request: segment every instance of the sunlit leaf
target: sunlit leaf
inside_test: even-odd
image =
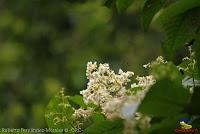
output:
[[[143,101],[139,108],[139,111],[143,112],[150,115],[157,116],[166,116],[166,117],[175,115],[182,111],[188,102],[190,97],[189,92],[187,89],[183,88],[182,83],[182,78],[176,66],[171,63],[166,63],[164,64],[154,64],[151,69],[151,73],[155,76],[156,80],[156,84],[152,86]]]
[[[169,6],[164,10],[163,11],[157,20],[161,22],[162,27],[167,37],[163,40],[162,45],[163,50],[165,55],[170,59],[174,58],[175,53],[181,48],[185,45],[185,43],[189,42],[195,38],[196,37],[196,33],[200,25],[200,1],[198,0],[189,0],[191,1],[185,0],[179,0],[181,1],[177,1]]]
[[[142,25],[145,31],[146,30],[147,30],[155,14],[161,9],[163,5],[166,0],[147,0],[144,5],[142,13]]]
[[[139,108],[139,112],[140,110],[143,114],[144,113],[155,116],[164,116],[168,117],[169,116],[173,116],[177,114],[182,111],[188,102],[189,97],[189,93],[188,90],[183,88],[180,82],[180,84],[179,84],[167,78],[166,78],[156,82],[156,83],[150,90],[147,94]]]

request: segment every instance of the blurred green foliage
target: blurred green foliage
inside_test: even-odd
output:
[[[24,127],[28,128],[41,127],[45,127],[44,112],[46,106],[52,96],[63,87],[66,89],[68,95],[77,93],[86,87],[85,66],[88,61],[109,62],[113,68],[125,68],[141,75],[145,73],[142,67],[142,65],[155,58],[160,54],[160,49],[159,44],[161,36],[154,24],[148,33],[144,33],[140,27],[140,16],[139,9],[141,8],[142,2],[139,1],[134,4],[125,12],[118,15],[114,14],[108,9],[102,5],[102,1],[96,0],[62,0],[58,1],[48,0],[23,0],[13,1],[1,0],[0,3],[0,93],[0,127]]]

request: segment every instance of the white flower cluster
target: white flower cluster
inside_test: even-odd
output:
[[[73,115],[75,118],[82,118],[80,117],[86,118],[91,115],[94,109],[90,108],[89,108],[85,110],[81,108],[80,108],[76,110],[75,111]]]
[[[126,90],[126,86],[129,81],[130,83],[130,77],[134,75],[134,73],[129,71],[127,72],[123,72],[120,68],[118,74],[117,74],[112,70],[111,70],[108,64],[100,64],[97,67],[97,63],[88,62],[87,67],[86,74],[87,78],[89,81],[87,85],[87,89],[80,92],[83,96],[84,101],[86,104],[91,103],[93,103],[100,106],[102,110],[102,113],[109,119],[118,118],[127,119],[125,120],[133,119],[138,108],[141,102],[149,88],[155,83],[153,76],[139,77],[137,77],[138,83],[134,83],[131,87],[142,87],[143,90],[135,92],[137,93],[129,97],[128,94],[129,90]]]
[[[155,84],[156,81],[155,80],[153,76],[151,75],[147,76],[143,76],[141,77],[137,76],[136,79],[138,82],[138,84],[135,83],[131,85],[131,88],[140,87],[149,88],[154,84]]]
[[[155,84],[156,81],[152,75],[148,75],[150,76],[143,76],[141,77],[137,76],[136,79],[138,81],[137,85],[136,83],[133,83],[131,86],[131,88],[135,89],[134,88],[140,87],[143,89],[134,91],[133,89],[134,95],[138,100],[138,105],[139,105],[145,96],[146,94],[149,90],[151,86]],[[133,91],[127,91],[130,93]]]
[[[111,101],[106,102],[104,106],[102,108],[103,113],[105,114],[107,118],[113,118],[120,117],[120,118],[128,120],[133,119],[136,112],[141,102],[152,85],[155,84],[155,80],[152,75],[148,76],[138,77],[135,79],[139,81],[138,82],[137,84],[135,83],[130,86],[133,88],[142,87],[142,89],[135,92],[133,95],[129,96],[127,95],[120,98],[116,98],[109,100]],[[127,90],[127,93],[131,92],[129,91],[131,90]]]
[[[110,69],[109,64],[99,64],[99,67],[97,67],[97,63],[96,62],[92,63],[93,62],[88,62],[87,67],[86,74],[87,78],[89,81],[87,85],[87,89],[80,92],[83,96],[84,101],[86,104],[91,103],[93,103],[97,105],[103,106],[105,102],[107,102],[113,98],[117,97],[116,98],[125,96],[126,92],[126,88],[125,87],[130,80],[129,78],[134,75],[134,73],[129,71],[127,72],[123,72],[120,68],[118,74],[114,74],[116,73],[114,71]]]
[[[145,68],[150,68],[152,65],[157,64],[166,64],[167,62],[167,60],[166,62],[162,56],[158,56],[155,61],[151,62],[152,63],[148,63],[142,66]]]
[[[159,56],[157,57],[155,62],[160,63],[158,64],[167,63],[167,60],[166,62],[162,56]]]

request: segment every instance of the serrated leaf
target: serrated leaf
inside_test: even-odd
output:
[[[183,75],[187,75],[191,76],[194,71],[192,64],[193,66],[193,61],[190,59],[185,59],[187,60],[183,60],[181,64],[178,65],[179,69],[180,68],[184,71],[183,74]]]
[[[184,107],[188,102],[189,97],[189,93],[188,90],[183,88],[181,84],[182,83],[176,83],[176,81],[175,80],[171,80],[168,78],[164,78],[164,79],[157,81],[155,85],[153,85],[142,102],[142,103],[139,108],[139,111],[146,114],[156,116],[161,116],[168,117],[176,115],[184,109]]]
[[[184,106],[188,103],[189,97],[189,91],[182,86],[182,77],[179,71],[175,65],[171,63],[165,63],[163,64],[153,64],[151,67],[150,73],[156,78],[156,84],[151,87],[146,95],[139,108],[140,112],[155,116],[166,116],[164,117],[172,116],[178,114],[183,110]]]
[[[158,18],[157,20],[160,21],[165,33],[166,33],[166,37],[163,42],[162,46],[164,53],[168,59],[172,59],[179,48],[180,48],[186,43],[190,41],[195,38],[196,34],[196,32],[200,24],[200,18],[199,20],[200,14],[200,1],[198,0],[180,0],[172,4],[164,10]]]
[[[162,22],[162,26],[166,34],[166,38],[165,39],[162,43],[162,47],[165,55],[170,59],[172,59],[177,51],[179,49],[182,47],[188,42],[195,38],[196,34],[196,30],[198,29],[200,22],[200,18],[199,20],[200,14],[200,8],[194,8],[196,9],[192,9],[184,13],[174,17],[170,18],[170,20]]]
[[[125,11],[132,3],[134,0],[116,0],[116,6],[119,13],[121,13]]]
[[[144,30],[146,31],[148,29],[151,22],[154,16],[162,7],[166,0],[147,0],[144,5],[142,13],[142,25]]]
[[[164,9],[158,19],[159,20],[163,21],[167,21],[171,19],[173,17],[184,13],[191,9],[196,8],[194,7],[199,7],[200,5],[200,1],[198,0],[181,0],[177,1],[166,8]]]
[[[196,80],[194,79],[198,80],[200,79],[198,71],[198,64],[194,61],[196,61],[195,58],[196,57],[190,57],[190,58],[183,60],[181,64],[180,64],[177,66],[181,69],[179,70],[182,70],[182,74],[185,78],[189,76],[190,78]]]

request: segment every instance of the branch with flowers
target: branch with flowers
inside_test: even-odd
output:
[[[120,69],[117,74],[110,68],[108,63],[96,65],[98,64],[95,62],[88,62],[86,71],[86,75],[88,80],[87,89],[81,91],[80,95],[70,96],[65,96],[63,90],[51,100],[47,108],[45,116],[49,127],[52,128],[57,128],[68,129],[68,133],[98,133],[107,132],[112,133],[114,128],[118,132],[126,134],[146,133],[151,131],[151,122],[157,118],[167,117],[163,120],[166,120],[170,117],[173,119],[169,122],[177,121],[181,116],[181,112],[188,103],[194,89],[194,86],[184,80],[179,70],[187,67],[176,66],[170,62],[165,61],[161,56],[154,61],[143,66],[151,71],[149,76],[139,76],[135,77],[136,83],[132,83],[130,78],[134,76],[134,73],[129,71],[125,72]],[[189,57],[182,60],[184,61],[188,60],[193,62]],[[132,84],[128,88],[128,83]]]
[[[175,129],[180,127],[179,122],[180,118],[187,118],[191,120],[189,127],[200,128],[200,107],[199,103],[200,93],[200,30],[200,0],[179,0],[170,2],[163,0],[154,0],[156,1],[147,0],[144,4],[142,12],[142,23],[144,30],[147,30],[154,16],[158,19],[166,35],[166,39],[163,41],[162,46],[165,57],[169,61],[167,61],[161,56],[149,63],[143,66],[148,70],[149,74],[148,76],[134,76],[134,73],[130,71],[125,72],[121,69],[119,69],[118,73],[114,72],[107,63],[102,64],[98,64],[95,62],[88,62],[86,70],[86,74],[88,81],[86,89],[81,91],[79,95],[71,96],[66,96],[63,89],[49,102],[45,114],[45,118],[49,128],[55,131],[51,133],[74,133],[97,134],[105,133],[107,134],[120,133],[129,134],[168,134],[175,133]],[[104,5],[121,13],[134,2],[130,0],[105,0]],[[175,53],[183,46],[189,48],[189,56],[184,58],[179,65],[175,65],[171,60],[175,57]],[[58,129],[62,130],[58,132],[55,132]],[[182,124],[187,123],[181,121]]]

